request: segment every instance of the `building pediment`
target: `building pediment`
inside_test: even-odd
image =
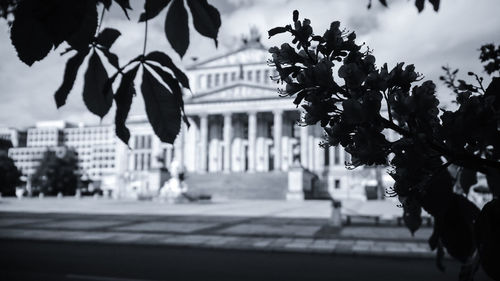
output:
[[[269,54],[267,50],[262,46],[254,46],[250,47],[244,47],[230,53],[226,54],[203,61],[186,68],[190,70],[219,67],[222,66],[234,65],[257,64],[265,64],[269,58]]]
[[[276,89],[272,87],[268,86],[255,85],[242,83],[230,85],[221,88],[198,94],[186,99],[186,103],[220,102],[229,101],[233,102],[238,100],[245,101],[251,100],[272,99],[276,99],[280,98]]]

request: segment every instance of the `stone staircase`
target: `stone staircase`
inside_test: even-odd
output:
[[[187,173],[185,181],[188,186],[188,193],[196,195],[205,194],[210,195],[215,199],[261,199],[282,200],[286,199],[286,194],[288,187],[288,174],[285,172],[266,172],[244,173],[233,172],[231,173],[209,173],[203,174]]]

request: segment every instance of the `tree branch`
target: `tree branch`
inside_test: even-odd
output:
[[[454,152],[447,148],[441,143],[437,143],[433,140],[427,139],[426,144],[433,150],[438,152],[450,160],[451,163],[456,164],[460,166],[465,167],[485,173],[485,167],[491,167],[495,168],[500,169],[500,162],[482,158],[477,156],[464,153],[458,153]],[[389,128],[405,137],[416,138],[411,132],[399,126],[385,118],[380,115],[380,119],[385,127]]]

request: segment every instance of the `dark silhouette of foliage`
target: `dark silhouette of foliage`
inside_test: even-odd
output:
[[[12,141],[4,139],[0,139],[0,153],[7,153],[9,148],[13,147]]]
[[[146,54],[148,20],[155,18],[164,8],[168,9],[165,19],[165,33],[168,41],[182,59],[189,45],[189,9],[195,30],[202,35],[213,39],[217,47],[217,36],[221,23],[219,11],[205,0],[187,0],[185,5],[184,0],[144,0],[144,10],[139,19],[145,26],[145,35],[142,53],[124,65],[120,65],[118,56],[111,51],[111,47],[121,34],[118,30],[101,26],[106,11],[115,3],[122,9],[126,17],[130,19],[128,13],[131,8],[129,0],[49,0],[45,1],[31,0],[0,0],[0,16],[12,22],[11,39],[21,61],[30,66],[36,62],[44,59],[51,50],[55,49],[64,42],[69,46],[62,54],[74,53],[67,61],[62,83],[54,95],[57,107],[63,106],[73,86],[83,61],[88,57],[88,65],[84,76],[83,99],[89,111],[102,118],[107,115],[114,100],[117,104],[115,119],[117,136],[127,144],[131,133],[126,129],[125,122],[135,94],[134,81],[139,65],[144,73],[146,62],[169,87],[165,89],[153,75],[142,75],[149,81],[142,81],[142,90],[155,90],[155,92],[142,93],[146,100],[146,112],[156,134],[165,142],[173,143],[180,129],[180,114],[189,126],[183,109],[182,88],[190,89],[187,76],[175,65],[167,54],[157,51]],[[117,70],[115,74],[108,76],[103,60]],[[118,76],[122,77],[115,95],[113,85]],[[99,6],[103,8],[99,18],[98,10]]]
[[[422,12],[425,6],[425,0],[415,0],[415,5],[418,10],[419,13]],[[431,4],[435,12],[436,10],[436,13],[439,9],[440,5],[440,0],[428,0],[429,4]],[[386,7],[388,7],[387,0],[378,0],[380,4]],[[369,0],[368,5],[368,9],[370,9],[372,5],[372,0]]]
[[[15,165],[13,160],[9,157],[7,155],[4,151],[0,151],[0,193],[4,196],[15,196],[16,187],[21,183],[20,179],[21,173]]]
[[[42,192],[47,195],[56,195],[61,192],[64,195],[74,195],[77,187],[79,178],[78,175],[78,158],[76,152],[68,149],[62,157],[58,157],[54,151],[47,150],[44,155],[31,179],[34,191],[38,192]]]
[[[480,58],[481,62],[485,63],[484,68],[485,71],[489,74],[491,74],[495,72],[499,72],[500,74],[500,45],[495,48],[494,44],[485,44],[487,45],[483,45],[480,49],[481,53]]]
[[[342,145],[352,156],[352,162],[346,164],[351,168],[366,165],[382,165],[390,167],[390,175],[396,180],[389,195],[398,196],[404,211],[403,220],[412,233],[420,227],[422,208],[435,218],[434,232],[429,241],[431,248],[438,250],[438,265],[442,269],[443,246],[451,256],[464,263],[461,278],[472,278],[479,260],[484,264],[492,264],[494,260],[500,260],[500,251],[479,251],[480,259],[476,257],[478,245],[498,245],[500,235],[494,236],[500,224],[496,215],[497,200],[490,203],[489,208],[480,210],[465,197],[479,172],[486,175],[490,192],[497,198],[500,192],[500,130],[500,78],[494,76],[489,86],[483,87],[483,79],[472,73],[477,79],[478,85],[470,85],[460,79],[458,84],[443,78],[457,95],[458,110],[452,111],[440,108],[435,92],[436,86],[432,81],[424,81],[413,65],[398,64],[391,69],[386,63],[379,67],[370,49],[356,43],[356,33],[342,30],[339,22],[332,22],[329,29],[321,35],[315,35],[308,19],[298,20],[298,11],[293,12],[293,24],[269,30],[269,37],[282,33],[288,33],[292,36],[291,44],[287,43],[268,49],[272,56],[270,63],[280,74],[274,80],[285,84],[285,89],[280,90],[281,95],[295,97],[294,103],[303,107],[306,113],[302,121],[303,125],[313,125],[319,123],[325,130],[324,146]],[[495,61],[492,47],[483,47],[481,57],[483,61]],[[461,171],[456,175],[448,172],[450,165]],[[454,193],[454,185],[457,181],[461,184],[462,190]],[[490,276],[499,279],[494,270],[485,269]],[[390,139],[385,135],[390,130],[398,137]],[[480,236],[473,230],[479,226],[485,234]],[[456,79],[457,72],[444,68]],[[477,217],[485,217],[478,225]]]

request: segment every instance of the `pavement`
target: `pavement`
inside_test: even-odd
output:
[[[295,202],[273,201],[227,201],[203,203],[169,204],[158,202],[128,201],[107,199],[47,198],[40,199],[30,198],[21,200],[2,198],[0,202],[0,240],[64,242],[130,245],[147,245],[197,249],[223,249],[288,253],[303,253],[324,255],[402,257],[417,258],[432,258],[436,255],[431,252],[426,241],[433,230],[429,227],[424,227],[411,236],[408,230],[396,224],[395,218],[401,211],[392,200],[385,203],[376,202],[374,206],[370,207],[370,202],[344,202],[342,211],[354,217],[368,215],[385,214],[384,220],[376,226],[373,221],[363,219],[341,228],[330,225],[331,203],[327,201],[309,201]],[[391,212],[395,212],[393,218],[386,215]]]

